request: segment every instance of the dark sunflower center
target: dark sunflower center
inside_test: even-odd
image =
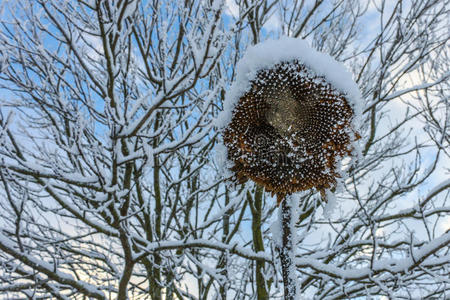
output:
[[[266,101],[270,106],[265,115],[267,122],[282,136],[287,137],[291,137],[293,133],[298,133],[304,131],[312,125],[313,119],[313,104],[309,101],[298,101],[287,88],[284,90],[272,92]]]

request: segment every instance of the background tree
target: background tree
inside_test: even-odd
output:
[[[412,1],[287,1],[130,1],[79,1],[14,0],[1,2],[0,59],[0,217],[0,295],[6,298],[117,299],[275,299],[283,296],[280,266],[271,224],[277,219],[276,200],[252,183],[230,188],[224,181],[223,155],[214,123],[226,90],[234,78],[236,64],[246,47],[271,37],[287,35],[306,39],[312,46],[334,57],[350,67],[363,94],[364,119],[360,143],[362,155],[351,169],[343,190],[337,191],[334,211],[320,203],[320,194],[312,191],[297,195],[296,275],[300,294],[306,298],[333,299],[382,295],[391,298],[445,297],[449,295],[450,229],[449,131],[450,127],[448,33],[448,0]]]

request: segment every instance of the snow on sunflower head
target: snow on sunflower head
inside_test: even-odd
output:
[[[231,114],[224,114],[223,141],[227,149],[227,159],[232,162],[231,167],[234,181],[244,183],[249,179],[265,187],[266,191],[277,194],[279,202],[288,194],[313,188],[322,191],[336,187],[337,181],[342,175],[340,160],[344,157],[352,155],[354,141],[359,137],[355,124],[356,116],[359,112],[359,108],[356,104],[360,98],[359,92],[350,75],[341,65],[328,56],[311,49],[303,40],[297,39],[285,38],[281,40],[266,42],[250,49],[240,62],[237,69],[237,78],[226,98],[225,109],[231,109]],[[285,49],[284,53],[278,49]]]

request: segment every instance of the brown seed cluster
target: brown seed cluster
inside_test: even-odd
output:
[[[287,194],[312,188],[321,190],[334,187],[339,176],[336,171],[337,157],[351,154],[352,137],[359,135],[351,129],[353,110],[344,95],[336,90],[321,77],[311,73],[306,66],[296,61],[279,63],[270,69],[260,70],[251,84],[251,89],[240,98],[233,111],[232,120],[224,131],[224,143],[228,150],[228,159],[234,162],[233,170],[236,182],[243,183],[250,179],[263,186],[266,190],[278,195],[279,202]]]

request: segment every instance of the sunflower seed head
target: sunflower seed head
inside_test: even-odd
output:
[[[344,95],[338,92],[322,78],[313,74],[301,63],[294,61],[277,64],[272,68],[259,71],[248,92],[243,95],[234,109],[232,119],[224,133],[224,142],[228,149],[228,158],[234,162],[235,180],[242,183],[250,179],[264,186],[267,191],[283,195],[315,187],[320,190],[336,186],[337,170],[337,158],[351,154],[352,136],[358,136],[352,133],[351,123],[353,111]]]

